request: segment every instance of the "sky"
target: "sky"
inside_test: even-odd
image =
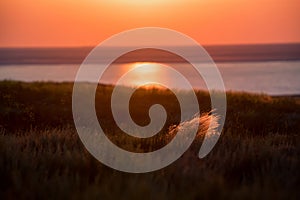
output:
[[[172,0],[76,0],[0,0],[0,47],[16,47],[93,46],[97,45],[114,34],[130,29],[150,26],[167,28],[179,31],[191,37],[203,45],[243,44],[288,43],[300,43],[300,0],[294,0]],[[127,45],[126,41],[119,45]]]

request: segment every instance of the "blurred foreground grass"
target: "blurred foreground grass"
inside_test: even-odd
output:
[[[201,143],[201,137],[197,138],[188,151],[179,159],[168,167],[154,172],[143,174],[132,174],[120,172],[107,167],[96,160],[86,151],[79,138],[73,125],[71,101],[73,83],[25,83],[9,81],[1,81],[0,86],[0,169],[1,185],[0,194],[3,199],[63,199],[67,198],[78,199],[228,199],[299,199],[300,173],[300,139],[299,135],[300,121],[300,105],[294,98],[284,97],[276,98],[265,95],[232,92],[228,92],[227,97],[228,108],[225,126],[220,139],[210,154],[201,161],[197,156]],[[148,108],[154,103],[159,103],[165,106],[168,116],[166,126],[157,136],[147,140],[135,140],[123,134],[115,125],[109,108],[110,96],[113,87],[109,86],[99,85],[96,96],[96,109],[99,120],[109,138],[118,145],[129,150],[146,150],[160,148],[172,139],[165,137],[169,126],[179,123],[180,115],[178,103],[171,92],[167,90],[151,89],[140,89],[134,95],[131,102],[131,114],[136,123],[143,125],[150,121],[147,116]],[[201,111],[206,112],[210,110],[209,95],[203,91],[197,91]]]

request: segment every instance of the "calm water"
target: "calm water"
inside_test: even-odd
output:
[[[273,95],[281,95],[300,94],[300,61],[266,61],[261,62],[236,62],[216,63],[222,76],[225,86],[227,90],[242,91],[265,93]],[[0,79],[28,81],[53,81],[57,82],[70,81],[74,81],[78,69],[80,65],[76,64],[24,64],[20,65],[0,65]],[[127,85],[137,85],[143,83],[140,81],[149,78],[158,82],[163,79],[168,79],[169,82],[180,87],[180,83],[178,83],[178,79],[172,77],[167,74],[163,74],[155,64],[149,63],[130,63],[128,64],[118,64],[111,66],[101,79],[100,83],[105,83],[112,84],[116,82],[124,72],[137,66],[143,64],[151,65],[146,70],[142,70],[133,75]],[[194,88],[205,89],[206,87],[202,79],[191,67],[181,63],[174,63],[169,65],[171,66],[185,75]],[[203,66],[203,70],[207,70],[210,66]],[[104,66],[99,65],[94,68],[103,67]],[[88,81],[88,74],[86,81]]]

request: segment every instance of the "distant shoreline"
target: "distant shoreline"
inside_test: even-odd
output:
[[[248,62],[271,61],[300,61],[300,43],[298,44],[277,44],[255,45],[235,45],[213,46],[203,46],[215,62]],[[94,47],[73,47],[75,48],[68,47],[64,48],[60,47],[61,48],[0,48],[0,65],[27,64],[81,64],[93,48]],[[153,49],[149,49],[142,52],[135,52],[123,59],[119,59],[116,63],[145,62],[178,63],[185,62],[185,60],[177,56],[163,55],[161,52],[153,51]],[[193,57],[195,61],[204,61],[195,52],[195,47],[182,46],[174,47],[174,48],[178,48],[187,52]],[[98,60],[95,60],[95,63],[100,63],[111,59],[111,53],[117,49],[115,48],[127,48],[125,47],[104,47],[107,48],[103,57]]]

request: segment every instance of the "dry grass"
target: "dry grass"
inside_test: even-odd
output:
[[[120,172],[105,166],[92,157],[84,148],[76,132],[72,122],[71,105],[71,96],[72,84],[0,82],[0,123],[1,127],[0,136],[0,170],[1,184],[0,195],[2,199],[145,199],[299,199],[300,175],[299,171],[300,141],[299,133],[300,115],[300,106],[292,98],[274,98],[264,95],[231,92],[227,94],[228,102],[228,110],[226,123],[220,139],[211,153],[203,159],[198,159],[198,154],[203,138],[203,134],[212,115],[202,114],[200,120],[202,125],[195,141],[186,153],[179,159],[168,167],[154,172],[143,174],[132,174]],[[167,120],[167,125],[158,136],[145,140],[132,140],[120,132],[111,122],[110,113],[98,114],[98,118],[106,122],[106,134],[115,142],[126,149],[141,151],[150,151],[162,146],[172,139],[176,129],[180,128],[184,124],[178,124],[178,116],[171,111],[177,110],[176,103],[169,103],[172,95],[169,91],[157,91],[141,90],[136,96],[135,104],[137,110],[133,110],[133,115],[137,118],[137,123],[147,123],[147,117],[142,117],[145,110],[155,101],[167,105],[168,114],[173,114]],[[110,101],[108,97],[112,88],[108,86],[99,86],[97,93],[99,102],[97,109],[101,109]],[[208,113],[210,109],[207,93],[199,91],[197,94],[201,103],[200,108]],[[142,103],[137,98],[148,97]],[[154,99],[149,98],[148,93],[154,94]]]

